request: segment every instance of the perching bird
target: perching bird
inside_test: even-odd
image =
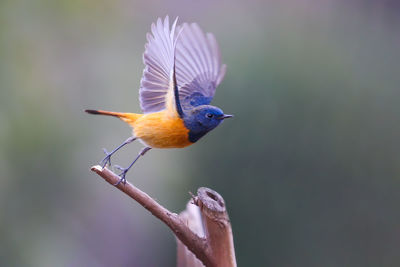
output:
[[[139,90],[140,104],[144,114],[114,112],[99,110],[84,110],[88,113],[115,116],[129,124],[133,129],[133,135],[122,144],[109,153],[105,150],[106,156],[101,162],[103,169],[107,164],[111,165],[111,156],[123,146],[137,139],[145,145],[133,162],[126,168],[116,167],[121,170],[119,182],[126,183],[126,173],[140,157],[153,148],[181,148],[191,145],[220,124],[223,120],[233,116],[224,114],[220,108],[209,105],[215,93],[216,87],[221,83],[227,66],[222,64],[218,45],[214,36],[209,33],[205,34],[196,23],[177,26],[177,18],[170,29],[168,15],[163,22],[160,18],[151,25],[151,34],[147,33],[147,41],[143,58],[145,67]]]

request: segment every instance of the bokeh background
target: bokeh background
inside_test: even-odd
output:
[[[169,230],[140,206],[90,172],[89,168],[103,157],[102,148],[113,149],[130,135],[130,129],[120,121],[110,118],[89,116],[82,111],[86,108],[100,108],[121,111],[139,112],[138,89],[143,67],[142,60],[146,33],[158,16],[179,16],[181,21],[198,22],[202,28],[215,34],[222,50],[223,60],[228,66],[227,75],[218,89],[213,103],[235,116],[193,146],[183,150],[155,150],[150,152],[129,172],[128,179],[173,211],[182,211],[189,197],[188,191],[195,192],[200,185],[213,188],[225,197],[232,221],[238,266],[400,266],[400,141],[400,49],[400,6],[397,1],[365,0],[202,1],[60,0],[1,0],[0,7],[0,266],[175,266],[176,243]],[[128,165],[140,148],[140,144],[132,144],[114,157],[115,164]]]

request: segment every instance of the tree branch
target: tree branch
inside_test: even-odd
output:
[[[178,257],[177,262],[179,267],[193,267],[202,265],[194,257],[198,258],[206,267],[236,267],[236,263],[231,226],[223,198],[216,191],[203,187],[198,189],[197,196],[192,196],[193,199],[189,203],[186,210],[179,215],[168,210],[153,199],[147,194],[128,182],[125,184],[121,183],[115,185],[121,178],[106,168],[96,165],[90,169],[96,173],[109,183],[117,188],[129,196],[140,204],[170,228],[180,242],[178,242]],[[186,246],[189,251],[184,247]]]
[[[206,239],[212,253],[214,263],[219,267],[236,267],[236,261],[231,224],[229,219],[224,200],[217,192],[208,188],[202,187],[198,189],[195,201],[201,211],[203,224],[206,230]]]
[[[205,239],[200,237],[193,233],[181,218],[175,213],[173,213],[158,203],[147,194],[128,182],[125,184],[121,183],[115,186],[115,185],[121,178],[108,169],[97,165],[90,168],[94,172],[95,172],[110,184],[114,186],[129,196],[136,201],[155,216],[166,224],[174,233],[181,242],[207,266],[216,266],[213,262],[207,242]]]

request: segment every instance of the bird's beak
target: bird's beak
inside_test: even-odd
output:
[[[232,115],[224,114],[222,118],[223,119],[230,118],[234,116]]]

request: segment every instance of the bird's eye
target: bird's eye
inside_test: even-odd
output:
[[[214,115],[210,113],[207,113],[206,116],[208,118],[212,118]]]

